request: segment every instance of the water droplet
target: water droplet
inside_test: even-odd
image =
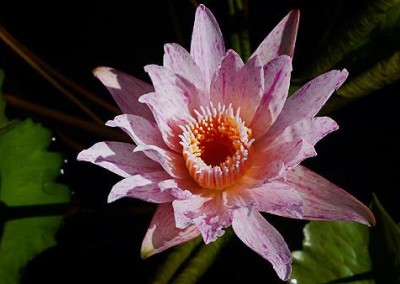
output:
[[[60,169],[60,173],[62,176],[65,172],[64,171],[64,169]]]
[[[63,163],[64,162],[66,165],[68,163],[68,159],[64,159]]]
[[[50,139],[54,142],[57,140],[55,139],[57,138],[53,137]]]

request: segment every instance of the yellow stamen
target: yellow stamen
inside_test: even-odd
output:
[[[210,106],[205,108],[201,107],[201,112],[195,111],[198,120],[193,118],[191,123],[185,126],[180,126],[184,133],[180,136],[183,149],[183,153],[189,173],[198,184],[204,188],[221,190],[227,188],[238,180],[244,173],[248,164],[249,148],[254,140],[251,137],[251,129],[247,128],[240,117],[240,108],[234,113],[232,106],[225,107],[218,104],[217,109],[211,102]]]

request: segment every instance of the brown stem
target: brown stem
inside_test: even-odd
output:
[[[4,28],[0,27],[1,33],[5,33],[2,35],[8,38],[10,42],[13,42],[26,56],[30,58],[34,61],[49,73],[72,89],[78,92],[88,99],[102,107],[107,110],[115,114],[120,113],[119,109],[113,105],[102,99],[97,96],[83,87],[62,74],[57,70],[48,64],[27,48],[19,42]]]
[[[45,107],[29,102],[12,95],[3,92],[3,96],[6,102],[11,105],[18,108],[37,114],[43,117],[49,118],[67,125],[92,133],[105,137],[122,141],[127,141],[126,136],[119,132],[110,128],[86,121],[86,120],[65,114],[53,109],[49,109]]]
[[[99,124],[103,124],[103,121],[92,111],[84,104],[78,99],[70,92],[54,79],[28,54],[26,52],[18,42],[13,38],[10,35],[1,25],[0,27],[0,38],[8,45],[44,78],[64,95],[78,106],[92,118],[96,122]]]

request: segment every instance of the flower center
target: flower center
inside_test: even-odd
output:
[[[238,180],[245,172],[249,154],[249,148],[254,140],[251,137],[251,129],[247,128],[240,117],[240,108],[235,112],[230,104],[227,108],[218,104],[218,107],[214,107],[212,103],[206,108],[201,107],[201,112],[195,111],[197,119],[192,118],[192,122],[185,126],[181,126],[183,132],[180,136],[183,149],[183,155],[190,174],[197,183],[204,188],[221,190],[227,188]]]

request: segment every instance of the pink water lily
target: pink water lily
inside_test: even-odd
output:
[[[144,68],[151,78],[153,86],[109,67],[96,68],[95,74],[110,91],[123,113],[106,124],[111,127],[119,127],[129,135],[136,145],[119,142],[100,142],[79,154],[78,159],[94,163],[124,177],[111,189],[109,203],[125,196],[159,204],[143,241],[142,256],[148,257],[201,235],[206,243],[212,242],[224,234],[224,229],[231,226],[238,237],[248,246],[270,262],[280,278],[286,280],[291,274],[291,253],[279,232],[269,224],[261,213],[268,213],[286,217],[310,220],[332,220],[353,221],[368,225],[374,224],[374,217],[368,208],[346,192],[322,177],[299,164],[305,159],[316,155],[314,145],[328,133],[337,130],[338,126],[331,118],[315,116],[332,93],[342,85],[348,74],[346,70],[328,72],[312,80],[287,99],[292,67],[292,59],[300,11],[292,10],[264,40],[245,64],[234,50],[226,51],[220,29],[212,13],[201,4],[196,12],[190,52],[177,44],[166,44],[163,66],[149,65]]]

